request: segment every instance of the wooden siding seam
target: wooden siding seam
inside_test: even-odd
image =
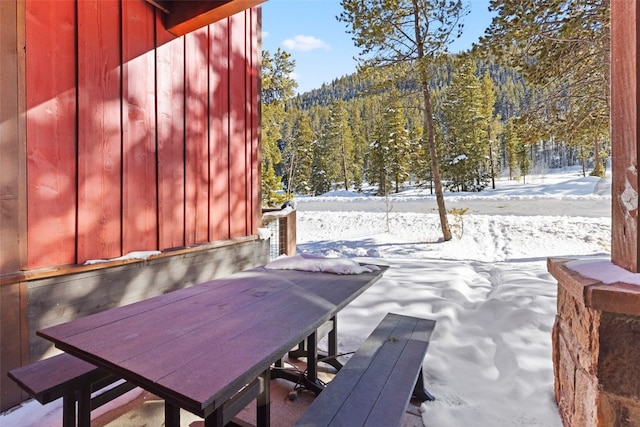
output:
[[[227,90],[227,107],[228,111],[227,118],[227,129],[230,129],[227,133],[227,183],[229,190],[227,193],[227,204],[229,208],[229,220],[227,226],[228,230],[228,236],[231,238],[233,218],[233,212],[231,202],[231,183],[233,178],[231,172],[231,142],[233,130],[231,126],[233,122],[231,119],[232,115],[231,106],[231,74],[231,57],[233,50],[233,46],[231,42],[231,37],[233,33],[233,29],[231,17],[227,18],[227,19],[227,86],[230,90]]]
[[[119,54],[120,62],[119,67],[120,71],[119,76],[119,84],[120,130],[120,217],[120,240],[119,238],[120,247],[119,251],[122,256],[124,252],[124,226],[125,216],[124,212],[125,208],[125,189],[124,150],[124,81],[125,77],[124,62],[124,36],[123,32],[124,28],[123,23],[124,16],[123,11],[123,3],[121,0],[118,4],[118,23],[119,45]]]

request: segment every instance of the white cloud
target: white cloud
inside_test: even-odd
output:
[[[283,41],[283,45],[287,50],[309,51],[313,50],[318,49],[330,50],[332,48],[322,40],[312,36],[301,35],[297,35],[292,38],[287,39]]]

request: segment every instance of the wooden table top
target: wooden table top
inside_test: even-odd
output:
[[[36,332],[64,351],[96,365],[149,391],[199,416],[205,417],[276,361],[379,279],[386,269],[357,275],[340,275],[289,270],[268,270],[261,267],[215,280],[41,330]]]

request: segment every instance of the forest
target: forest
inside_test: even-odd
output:
[[[375,187],[379,196],[401,191],[405,185],[420,185],[438,191],[478,191],[495,186],[495,178],[502,175],[525,183],[529,172],[581,164],[583,174],[604,175],[609,155],[609,1],[556,0],[547,2],[493,0],[491,6],[498,14],[480,42],[467,52],[452,54],[446,51],[446,42],[460,27],[456,24],[465,13],[463,2],[413,0],[396,2],[405,6],[395,10],[386,10],[386,22],[365,22],[376,8],[390,7],[377,0],[342,0],[345,12],[337,18],[351,24],[355,43],[364,50],[359,72],[339,78],[309,92],[295,95],[295,81],[289,77],[296,66],[287,51],[263,52],[262,77],[262,148],[263,206],[278,206],[297,195],[319,195],[335,189],[361,191],[365,185]],[[417,31],[401,45],[414,47],[402,52],[393,31],[413,26]],[[437,17],[439,30],[434,30],[434,21],[424,23],[420,34],[416,24],[425,16]]]

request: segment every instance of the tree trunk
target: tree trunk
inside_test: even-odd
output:
[[[424,107],[424,123],[425,127],[428,131],[428,145],[429,149],[433,182],[435,186],[435,191],[441,227],[444,241],[452,240],[452,236],[448,222],[441,179],[439,170],[439,166],[435,136],[435,129],[433,117],[433,110],[430,98],[429,81],[422,34],[419,25],[420,20],[418,14],[420,9],[417,0],[413,0],[415,19],[415,34],[418,57],[418,62],[420,81],[422,88]]]
[[[594,169],[595,175],[599,177],[605,175],[602,173],[601,166],[600,151],[599,147],[598,136],[595,136],[594,141]]]
[[[288,173],[287,190],[287,200],[291,200],[292,187],[293,177],[294,165],[296,157],[296,152],[294,151],[291,155],[289,169]]]
[[[493,149],[493,144],[492,139],[491,126],[489,126],[488,134],[489,144],[489,152],[490,170],[492,186],[492,189],[495,189],[495,172],[494,168]]]
[[[344,181],[345,191],[348,191],[349,189],[348,166],[347,163],[347,154],[345,144],[344,137],[341,137],[342,153],[342,161],[343,159],[342,165]]]

